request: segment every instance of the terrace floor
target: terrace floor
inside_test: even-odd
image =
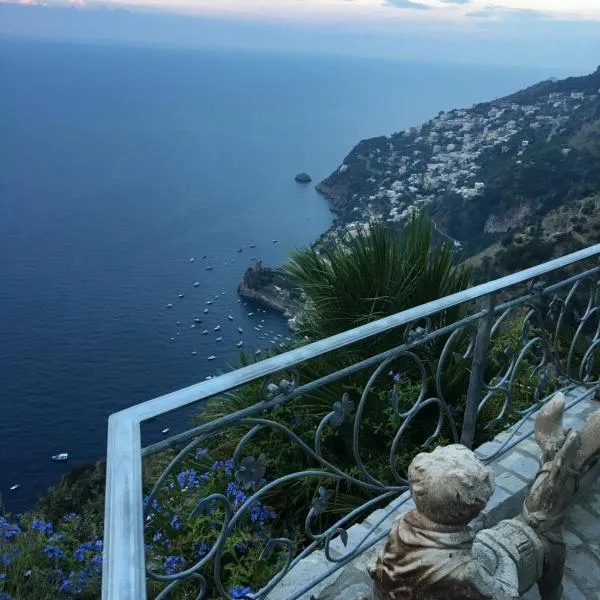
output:
[[[582,495],[569,511],[565,525],[565,539],[568,547],[564,585],[564,600],[597,600],[600,596],[600,479],[590,488],[584,491]],[[523,595],[523,600],[539,600],[540,596],[536,588]]]

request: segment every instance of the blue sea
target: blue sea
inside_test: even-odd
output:
[[[308,171],[316,182],[328,175],[361,138],[391,133],[423,121],[443,110],[501,96],[552,75],[554,71],[416,64],[326,57],[202,52],[102,45],[0,40],[0,493],[7,511],[21,511],[31,507],[37,496],[71,466],[101,457],[105,452],[107,418],[111,413],[221,372],[236,362],[236,343],[242,338],[248,351],[268,347],[277,335],[288,336],[283,318],[237,301],[236,287],[254,256],[270,266],[282,263],[292,249],[307,245],[329,226],[333,218],[326,201],[309,186],[297,185],[293,179],[298,171]],[[163,426],[174,432],[185,426],[185,418],[171,416],[154,422],[145,429],[145,443],[160,440]],[[50,456],[59,452],[70,452],[69,463],[52,463]],[[263,318],[268,340],[253,329]]]

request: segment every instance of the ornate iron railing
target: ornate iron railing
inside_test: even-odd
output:
[[[600,382],[596,352],[600,343],[600,244],[561,258],[294,349],[113,414],[109,419],[103,577],[103,599],[140,600],[150,595],[163,598],[193,584],[196,598],[233,598],[226,565],[253,554],[267,574],[260,590],[235,590],[235,597],[263,598],[308,554],[321,548],[332,568],[290,596],[296,598],[374,543],[370,536],[345,553],[331,551],[334,539],[346,546],[347,528],[409,488],[403,470],[417,448],[436,442],[460,442],[471,447],[509,423],[517,423],[512,434],[555,390],[581,386],[594,390]],[[196,427],[142,450],[140,425],[148,419],[195,404],[204,411]],[[155,551],[166,518],[174,532],[189,527],[197,542],[191,555],[160,558]],[[296,527],[274,516],[272,506],[280,504],[290,503],[288,519],[297,518]],[[510,440],[486,460],[494,460],[510,445]],[[231,479],[221,490],[215,488],[218,477]],[[268,521],[269,539],[256,526]],[[211,524],[213,533],[202,539],[205,523]],[[148,485],[152,470],[157,472],[156,481]],[[286,452],[292,461],[286,470]],[[303,505],[307,514],[296,516]],[[284,472],[272,472],[275,465]]]

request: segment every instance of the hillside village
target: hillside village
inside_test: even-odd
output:
[[[316,188],[330,199],[332,209],[338,216],[333,228],[320,240],[325,243],[345,231],[350,233],[368,220],[381,220],[400,225],[427,206],[439,233],[459,247],[463,246],[462,232],[448,219],[449,206],[473,206],[478,201],[492,208],[499,203],[486,200],[486,194],[497,189],[499,169],[515,177],[530,170],[539,171],[538,153],[555,150],[553,170],[565,163],[567,171],[581,170],[581,141],[575,134],[580,133],[582,126],[600,118],[600,69],[593,75],[556,82],[548,81],[498,101],[442,113],[426,123],[389,136],[362,141],[352,151],[337,170]],[[533,198],[518,205],[502,202],[504,213],[512,211],[513,223],[507,223],[503,211],[490,211],[481,222],[482,233],[506,232],[514,225],[522,225],[525,218],[541,208],[538,199]],[[524,189],[519,194],[525,201],[527,193]]]

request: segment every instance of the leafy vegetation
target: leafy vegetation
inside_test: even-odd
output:
[[[266,545],[270,538],[289,538],[298,551],[313,541],[308,531],[321,532],[359,506],[377,496],[378,490],[365,484],[364,473],[357,464],[354,441],[358,435],[361,467],[382,487],[402,485],[408,464],[436,428],[438,409],[430,405],[416,415],[396,445],[395,436],[424,385],[427,396],[437,396],[441,385],[447,405],[460,431],[470,372],[470,362],[461,358],[468,346],[467,332],[455,340],[454,353],[437,382],[433,374],[447,336],[436,339],[390,361],[365,388],[374,366],[347,375],[260,413],[261,422],[249,418],[199,438],[195,449],[185,454],[154,494],[150,492],[157,477],[178,453],[178,448],[144,459],[146,523],[145,532],[147,567],[154,573],[173,577],[204,560],[208,598],[219,598],[220,587],[238,599],[258,590],[285,564],[285,544]],[[296,252],[286,270],[296,280],[309,300],[310,311],[301,325],[301,333],[313,341],[467,288],[471,283],[471,268],[457,265],[449,245],[434,245],[431,224],[425,216],[412,221],[404,235],[373,224],[320,255],[312,249]],[[96,462],[48,491],[31,514],[0,519],[0,599],[44,600],[58,597],[97,598],[99,594],[102,544],[104,465]],[[542,390],[545,395],[558,385],[556,373],[535,370],[541,355],[535,346],[524,356],[516,375],[510,407],[500,391],[486,403],[480,420],[493,422],[491,427],[478,427],[477,443],[483,442],[520,417],[534,402],[544,375]],[[427,323],[416,323],[299,365],[299,382],[314,381],[400,344],[419,326],[435,329],[463,317],[464,307],[444,311]],[[523,346],[523,339],[541,332],[542,322],[534,319],[530,328],[522,328],[527,311],[516,311],[493,336],[485,376],[486,381],[496,383]],[[258,381],[211,401],[206,411],[194,417],[195,424],[208,424],[225,415],[257,404],[262,393]],[[215,558],[212,550],[222,531],[227,500],[235,510],[245,508],[226,534],[220,564],[221,581],[214,580]],[[193,580],[179,584],[170,597],[185,599],[197,596],[199,583]],[[167,584],[150,579],[147,594],[154,599]],[[318,429],[321,459],[340,470],[332,473],[315,455],[315,433]],[[443,444],[454,440],[447,423],[434,443]],[[245,442],[237,469],[231,457],[241,439]],[[304,469],[313,471],[311,476],[293,476]],[[360,407],[361,413],[358,430],[353,425]],[[242,365],[256,359],[241,355]],[[307,529],[306,519],[311,508],[313,517]],[[274,479],[291,476],[271,487]]]

